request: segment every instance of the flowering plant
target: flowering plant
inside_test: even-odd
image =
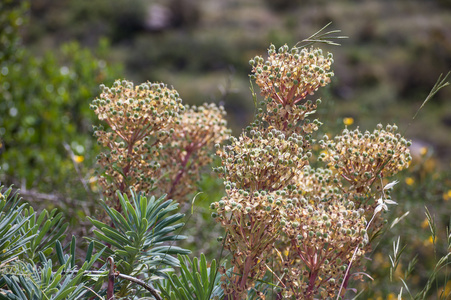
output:
[[[396,125],[378,125],[374,132],[344,129],[342,134],[330,139],[327,135],[317,142],[311,135],[322,125],[318,119],[310,120],[321,100],[311,101],[306,98],[331,81],[333,57],[318,48],[294,47],[290,49],[286,44],[277,50],[271,45],[268,51],[268,59],[258,56],[249,61],[252,67],[251,79],[255,80],[265,100],[260,103],[255,119],[238,138],[232,136],[231,144],[223,147],[217,146],[222,165],[214,169],[224,181],[227,196],[211,205],[213,216],[227,231],[224,243],[225,248],[232,252],[233,272],[226,272],[223,268],[223,286],[227,299],[245,299],[250,289],[265,299],[264,292],[255,289],[255,284],[268,273],[277,279],[273,283],[279,296],[291,299],[306,299],[339,297],[344,295],[350,280],[362,278],[361,262],[365,254],[371,251],[371,242],[384,225],[383,216],[379,212],[393,202],[388,194],[393,184],[379,189],[385,179],[408,167],[411,159],[408,148],[410,144],[397,131]],[[313,160],[312,145],[316,141],[324,150],[316,159],[323,167],[311,167]]]
[[[194,182],[199,179],[199,172],[201,168],[211,162],[211,153],[209,149],[216,143],[220,143],[228,138],[229,133],[224,118],[225,112],[223,108],[212,104],[195,107],[184,106],[178,92],[161,83],[146,83],[136,86],[131,82],[117,80],[111,88],[101,86],[102,92],[99,98],[94,100],[91,106],[100,119],[106,122],[108,126],[106,130],[102,125],[94,128],[98,141],[107,150],[98,156],[98,163],[103,170],[99,181],[106,199],[113,202],[116,209],[120,211],[121,207],[116,197],[116,191],[129,193],[129,188],[144,192],[155,189],[161,194],[167,193],[168,198],[176,197],[181,201],[195,189]]]

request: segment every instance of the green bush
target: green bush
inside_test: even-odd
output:
[[[76,164],[83,158],[92,165],[92,156],[95,149],[91,138],[92,132],[91,126],[93,117],[86,102],[97,92],[99,82],[111,81],[117,69],[107,66],[105,61],[94,57],[89,49],[83,49],[75,42],[63,46],[58,53],[48,52],[43,58],[37,58],[25,51],[16,63],[4,65],[0,93],[3,100],[0,105],[0,136],[4,147],[0,157],[3,176],[2,181],[6,183],[14,183],[27,189],[35,189],[39,187],[39,191],[48,193],[57,190],[69,190],[78,181],[74,179],[74,162],[72,154],[77,155]],[[70,147],[66,150],[65,145]]]

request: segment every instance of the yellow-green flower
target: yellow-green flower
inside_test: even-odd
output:
[[[74,155],[74,160],[76,163],[80,163],[84,161],[84,156]]]
[[[447,201],[451,199],[451,189],[450,189],[445,193],[443,195],[443,200]]]
[[[349,126],[352,125],[354,123],[354,119],[351,117],[347,117],[343,119],[344,126],[345,125]]]
[[[408,177],[405,179],[405,183],[410,186],[414,184],[415,181],[414,180],[412,177]]]

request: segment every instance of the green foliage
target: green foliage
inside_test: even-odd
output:
[[[79,268],[75,263],[75,257],[76,241],[74,236],[70,245],[70,254],[64,254],[60,241],[64,239],[67,224],[63,224],[62,213],[56,214],[56,209],[49,214],[45,209],[38,215],[33,209],[26,204],[20,204],[18,193],[12,194],[12,187],[5,190],[1,186],[0,202],[0,299],[75,299],[89,291],[83,285],[91,279],[97,280],[103,273],[99,272],[91,276],[87,276],[86,271],[90,270],[102,253],[102,249],[93,256],[93,242],[89,245],[83,265]],[[54,249],[60,264],[53,263],[51,256]]]
[[[22,262],[15,263],[15,272],[9,272],[9,274],[4,274],[0,280],[0,287],[4,285],[9,289],[5,292],[0,292],[0,299],[23,300],[31,299],[35,300],[46,299],[58,300],[69,299],[78,299],[90,292],[85,285],[91,279],[97,280],[100,275],[106,275],[100,272],[93,276],[89,276],[88,272],[103,252],[101,251],[92,256],[92,244],[86,256],[85,261],[80,268],[75,263],[75,237],[73,237],[70,247],[71,251],[70,254],[64,254],[60,243],[57,242],[56,252],[60,265],[55,271],[55,264],[51,259],[47,259],[44,254],[40,252],[41,263],[37,264],[33,262],[26,263]]]
[[[94,232],[95,237],[87,239],[94,242],[96,248],[100,249],[108,245],[103,254],[103,258],[113,257],[116,262],[117,269],[120,273],[133,276],[142,275],[149,280],[164,277],[168,269],[162,268],[166,266],[174,267],[179,266],[179,261],[171,255],[176,254],[187,254],[191,251],[172,245],[176,241],[187,238],[178,234],[171,234],[184,225],[183,223],[176,223],[185,216],[179,213],[171,214],[179,206],[171,200],[165,200],[164,196],[157,199],[153,196],[148,197],[131,190],[131,199],[125,194],[118,193],[122,214],[114,209],[104,205],[104,209],[111,219],[111,226],[101,221],[88,217],[89,221],[97,228]],[[129,292],[129,282],[123,282],[117,295],[126,296]]]
[[[56,242],[62,241],[66,236],[65,232],[69,224],[64,221],[63,212],[57,212],[57,209],[53,209],[50,213],[45,209],[38,215],[30,205],[24,212],[22,218],[28,220],[20,229],[23,238],[31,237],[24,248],[25,252],[24,259],[37,263],[39,258],[39,253],[41,252],[45,255],[50,255]]]
[[[7,63],[14,60],[18,53],[20,40],[18,33],[20,28],[24,21],[23,15],[29,5],[29,2],[23,1],[6,0],[0,2],[0,67],[3,74],[4,69],[2,68]]]
[[[5,184],[15,184],[27,189],[34,189],[42,193],[54,193],[54,191],[64,191],[65,196],[73,198],[85,198],[90,195],[87,186],[83,189],[76,175],[74,155],[78,156],[78,163],[83,160],[92,166],[97,149],[91,137],[92,133],[91,124],[95,117],[89,109],[88,103],[96,95],[100,82],[112,82],[121,71],[120,65],[107,65],[105,58],[110,49],[106,40],[101,40],[97,49],[93,50],[83,48],[75,42],[65,44],[55,51],[46,51],[44,55],[37,55],[22,44],[19,30],[23,29],[21,25],[27,22],[26,10],[29,5],[28,1],[7,1],[0,3],[0,99],[0,166],[1,170],[0,179]],[[32,198],[25,193],[24,197]]]
[[[180,276],[174,273],[170,274],[165,282],[157,284],[161,291],[165,299],[172,300],[192,300],[196,299],[203,300],[208,300],[216,296],[216,297],[223,296],[222,290],[220,287],[220,274],[218,271],[216,264],[216,260],[213,260],[208,267],[204,253],[200,255],[200,261],[196,256],[191,262],[190,257],[178,255],[178,259],[180,263]]]
[[[173,212],[179,206],[171,200],[144,196],[132,191],[130,200],[125,194],[118,194],[123,214],[105,206],[106,212],[111,219],[111,226],[89,217],[90,222],[97,228],[88,246],[81,267],[76,260],[76,251],[77,247],[75,235],[67,248],[70,253],[66,254],[61,242],[64,238],[67,223],[63,223],[62,213],[56,213],[56,209],[49,213],[45,209],[39,214],[25,204],[19,205],[18,194],[12,195],[13,188],[8,188],[0,194],[0,299],[76,299],[92,297],[94,292],[98,295],[105,294],[105,290],[101,290],[104,281],[108,278],[105,263],[98,271],[93,268],[94,263],[103,263],[109,256],[118,262],[113,266],[117,272],[116,296],[126,296],[130,294],[133,277],[125,275],[138,276],[144,282],[166,277],[166,273],[172,269],[166,268],[180,266],[179,260],[173,257],[174,254],[187,254],[191,251],[173,245],[173,243],[186,237],[173,233],[185,224],[177,222],[185,215]],[[138,292],[135,288],[134,295],[145,296],[149,294],[143,290]]]
[[[30,230],[26,231],[23,230],[27,223],[29,218],[21,218],[22,211],[25,209],[26,204],[19,205],[18,193],[12,194],[12,188],[10,187],[3,192],[3,185],[0,188],[0,267],[10,261],[14,261],[18,256],[26,251],[26,244],[30,242],[34,237],[33,235],[29,235]],[[24,238],[24,234],[29,236],[25,237]]]
[[[64,145],[69,145],[72,152],[92,162],[94,147],[91,136],[91,127],[93,116],[88,104],[96,92],[100,82],[112,82],[116,69],[106,65],[105,61],[99,59],[87,49],[83,49],[76,43],[65,44],[57,53],[49,52],[42,58],[35,57],[32,53],[25,52],[17,63],[5,66],[1,76],[0,94],[3,99],[0,105],[0,138],[4,144],[4,150],[0,157],[4,180],[8,183],[26,183],[27,189],[36,188],[39,181],[39,191],[49,192],[55,189],[73,189],[74,179],[74,163]]]

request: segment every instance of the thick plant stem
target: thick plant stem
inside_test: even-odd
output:
[[[245,261],[243,273],[241,278],[240,287],[243,290],[245,290],[247,278],[248,278],[248,273],[249,273],[253,262],[253,258],[252,256],[248,256]]]

